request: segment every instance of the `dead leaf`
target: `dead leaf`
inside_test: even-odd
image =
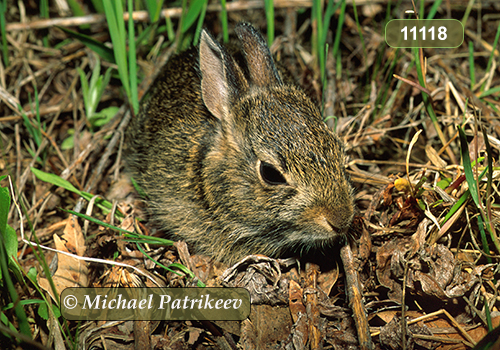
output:
[[[87,263],[83,260],[77,259],[65,254],[57,253],[54,259],[57,259],[57,268],[52,277],[56,288],[57,298],[53,293],[52,289],[48,280],[39,274],[37,280],[40,286],[49,293],[58,304],[59,300],[59,296],[64,289],[71,287],[88,287],[88,272]],[[59,251],[74,254],[82,257],[86,250],[85,241],[79,224],[75,215],[71,215],[66,221],[66,225],[62,238],[57,235],[53,236],[55,244],[55,248]]]
[[[306,309],[303,303],[303,291],[299,284],[291,279],[289,287],[289,306],[293,321],[297,322],[301,314],[306,314]]]
[[[383,245],[377,252],[377,278],[382,285],[390,289],[389,298],[394,301],[401,302],[402,294],[402,288],[401,284],[404,276],[405,266],[407,266],[406,288],[411,293],[426,296],[433,296],[441,300],[446,301],[463,296],[467,292],[480,280],[483,271],[489,268],[489,265],[479,265],[469,272],[461,269],[450,250],[446,246],[439,244],[429,246],[425,244],[419,247],[418,251],[415,251],[415,243],[413,238],[406,238],[395,239]]]
[[[223,285],[227,287],[240,287],[249,290],[252,304],[263,304],[274,305],[288,303],[289,294],[288,289],[288,280],[283,277],[282,270],[289,261],[286,259],[274,259],[263,256],[255,255],[250,255],[245,258],[225,271],[220,279]]]
[[[251,313],[248,320],[243,321],[241,331],[241,343],[244,349],[260,349],[264,350],[271,349],[276,349],[279,344],[288,338],[292,327],[292,321],[288,307],[275,307],[267,305],[252,305]]]

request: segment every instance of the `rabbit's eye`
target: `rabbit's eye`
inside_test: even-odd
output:
[[[274,185],[287,184],[286,180],[279,170],[278,170],[271,164],[264,162],[260,162],[260,174],[262,178],[266,183],[270,185]]]

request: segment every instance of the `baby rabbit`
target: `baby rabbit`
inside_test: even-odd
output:
[[[240,41],[245,64],[240,64],[215,40],[204,30],[201,35],[200,45],[170,59],[152,85],[141,106],[140,112],[128,128],[126,138],[126,159],[132,175],[148,196],[151,218],[170,235],[184,240],[199,252],[231,264],[250,254],[262,254],[273,257],[301,254],[316,249],[327,248],[343,237],[352,220],[354,209],[352,189],[345,172],[343,147],[340,140],[326,127],[317,108],[298,87],[285,84],[260,33],[248,23],[240,23],[235,30]]]

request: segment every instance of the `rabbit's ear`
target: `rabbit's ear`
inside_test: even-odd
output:
[[[201,85],[203,101],[210,112],[219,119],[225,119],[229,114],[232,104],[237,97],[248,88],[248,83],[239,67],[237,66],[232,58],[220,44],[216,41],[203,29],[201,36],[199,55],[200,68],[202,75]]]
[[[235,29],[238,37],[242,44],[250,75],[250,79],[252,83],[258,86],[263,87],[275,85],[282,85],[282,83],[267,44],[259,32],[251,24],[242,22]]]

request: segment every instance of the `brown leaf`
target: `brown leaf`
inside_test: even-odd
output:
[[[306,309],[303,303],[303,291],[299,284],[291,279],[289,286],[289,306],[293,321],[297,322],[300,313],[306,315]]]
[[[65,229],[61,238],[65,239],[64,247],[56,245],[57,250],[63,250],[76,255],[81,256],[85,253],[86,248],[85,244],[85,240],[82,233],[81,228],[77,220],[76,216],[71,215],[67,220],[68,221],[66,225]]]
[[[248,320],[243,321],[241,331],[241,343],[244,349],[275,349],[279,343],[283,342],[289,336],[292,326],[292,321],[288,307],[274,307],[267,305],[252,305],[250,317],[250,321]]]
[[[72,287],[88,287],[88,271],[86,262],[64,254],[57,253],[54,259],[57,259],[57,268],[52,277],[57,291],[57,298],[53,293],[52,289],[48,280],[40,275],[37,276],[37,280],[40,286],[50,294],[56,302],[60,301],[58,297],[65,288]],[[72,215],[66,220],[66,226],[62,238],[56,235],[53,236],[55,244],[55,248],[59,251],[71,253],[77,255],[82,256],[86,249],[85,241],[76,217]]]
[[[326,295],[330,295],[331,290],[337,281],[339,276],[339,269],[337,263],[335,263],[336,267],[328,271],[322,272],[317,276],[317,282],[318,286]]]

